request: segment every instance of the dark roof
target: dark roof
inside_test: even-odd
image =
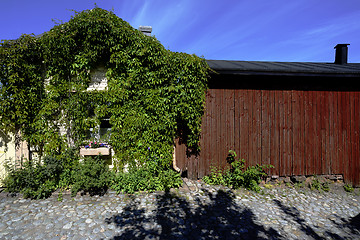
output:
[[[210,68],[221,74],[229,74],[252,75],[272,75],[295,76],[308,76],[351,77],[360,77],[360,63],[349,63],[345,64],[325,63],[299,62],[276,62],[254,61],[240,61],[218,60],[206,60]]]

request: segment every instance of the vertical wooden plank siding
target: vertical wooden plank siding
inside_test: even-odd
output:
[[[305,157],[304,174],[307,175],[311,173],[311,167],[312,163],[311,162],[312,157],[311,152],[309,149],[311,145],[311,141],[313,138],[313,131],[314,130],[310,129],[311,124],[311,115],[308,113],[312,113],[311,109],[312,109],[310,104],[311,102],[310,96],[310,92],[304,92],[303,99],[304,97],[304,102],[305,106],[304,113],[306,112],[308,114],[304,114],[305,122],[304,121],[305,126],[304,128],[308,130],[304,132],[305,136],[305,142],[304,151]]]
[[[292,91],[292,104],[293,126],[293,175],[304,175],[305,166],[304,141],[304,115],[302,114],[304,110],[304,102],[301,96],[301,92],[297,91]]]
[[[327,128],[328,116],[327,112],[329,107],[326,102],[325,99],[325,94],[323,91],[319,92],[319,96],[320,102],[319,100],[320,108],[319,106],[320,116],[320,142],[321,146],[320,159],[321,170],[322,174],[327,172],[326,168],[327,164],[327,160],[326,155],[328,141],[327,140]]]
[[[354,160],[356,157],[356,149],[358,144],[356,143],[359,141],[355,140],[360,138],[356,138],[357,132],[357,131],[354,120],[353,122],[352,120],[350,123],[350,142],[353,144],[350,144],[351,151],[351,155],[349,159],[349,166],[353,166],[354,164]],[[350,119],[355,119],[355,110],[354,112],[356,98],[354,93],[352,91],[350,94]],[[348,173],[350,179],[354,179],[354,175],[351,169],[350,170],[349,168]]]
[[[314,148],[314,170],[315,174],[321,174],[321,128],[320,124],[321,120],[321,111],[320,96],[321,92],[319,91],[317,92],[313,91],[313,97],[315,104],[313,111],[314,115],[313,116],[313,120],[315,131]]]
[[[215,90],[210,90],[208,91],[211,97],[209,103],[209,109],[206,109],[206,112],[209,112],[209,120],[208,118],[209,124],[208,123],[209,131],[209,135],[207,139],[205,140],[208,144],[205,144],[204,148],[208,146],[209,148],[201,150],[201,154],[205,151],[207,151],[208,157],[205,162],[207,167],[209,168],[205,169],[205,174],[209,174],[209,169],[212,165],[216,165],[215,160],[215,156],[216,157],[214,153],[216,142],[216,134],[217,134],[215,125],[216,121],[216,114],[215,109],[216,111],[215,98],[216,100]],[[213,151],[209,151],[208,149],[213,149]],[[208,102],[208,99],[206,99],[206,102]],[[203,145],[199,147],[203,148]]]
[[[359,150],[360,152],[359,143],[360,145],[359,136],[359,122],[354,121],[350,122],[353,124],[351,132],[353,134],[351,142],[353,143],[352,146],[353,146],[352,153],[351,163],[350,165],[353,169],[350,170],[351,176],[351,182],[355,182],[359,181],[359,176],[357,176],[356,172],[358,173],[360,172],[359,165],[359,157],[360,159]],[[351,108],[353,115],[352,114],[352,119],[359,119],[360,115],[359,114],[359,96],[355,93],[353,93],[354,103],[353,108]]]
[[[275,113],[277,113],[278,105],[276,101],[277,97],[276,96],[276,92],[278,91],[269,91],[270,97],[269,121],[270,123],[270,137],[271,135],[270,144],[270,159],[269,164],[272,164],[275,168],[270,169],[270,174],[273,175],[279,175],[279,169],[276,163],[278,159],[279,154],[278,153],[278,143],[279,145],[278,138],[278,121],[277,116],[279,115]]]
[[[280,157],[280,146],[281,148],[280,141],[280,125],[281,123],[280,114],[279,106],[280,108],[279,100],[281,91],[275,91],[274,102],[274,120],[273,118],[274,124],[274,148],[274,152],[273,159],[271,159],[271,163],[275,168],[275,172],[274,170],[275,175],[279,175],[280,173],[281,160]]]
[[[354,121],[354,128],[355,126],[354,137],[353,141],[355,144],[355,150],[354,148],[355,153],[353,158],[352,161],[352,170],[353,176],[351,182],[356,183],[360,183],[360,139],[359,141],[360,133],[360,122],[358,121]],[[360,119],[360,99],[359,94],[355,93],[354,92],[355,97],[354,110],[354,119]]]
[[[339,100],[339,93],[334,91],[333,96],[333,104],[334,108],[333,113],[333,133],[334,148],[333,155],[331,163],[331,172],[338,172],[339,174],[339,164],[340,166],[339,159],[341,158],[340,153],[340,148],[339,139],[340,135],[339,133],[340,123],[339,125],[340,119],[338,114],[339,110],[339,103],[338,98]]]
[[[285,132],[285,117],[284,104],[285,106],[284,99],[284,95],[283,91],[279,91],[277,95],[278,103],[278,112],[275,112],[278,114],[279,118],[279,130],[278,134],[279,142],[279,160],[277,164],[275,167],[279,169],[279,175],[283,176],[285,173],[285,168],[281,166],[285,166],[285,159],[284,154],[286,150],[285,149],[285,145],[284,143],[285,139],[284,134],[285,136],[284,130]]]
[[[262,160],[262,154],[261,156],[262,148],[261,142],[262,132],[261,122],[262,104],[262,97],[261,90],[256,90],[254,93],[254,102],[256,107],[256,111],[254,111],[255,116],[254,116],[256,120],[255,123],[254,129],[256,129],[256,132],[255,137],[256,135],[255,144],[255,148],[254,150],[256,153],[254,160],[254,161],[252,164],[252,165],[261,164]]]
[[[285,112],[284,119],[284,154],[284,164],[281,168],[286,170],[283,170],[283,175],[293,175],[293,158],[292,160],[293,151],[292,146],[293,148],[292,127],[292,96],[291,91],[284,91],[284,114]]]
[[[243,96],[239,99],[241,99],[240,106],[240,126],[239,124],[240,132],[239,140],[240,142],[240,150],[238,153],[242,158],[248,159],[249,157],[249,144],[250,140],[249,135],[250,135],[249,116],[249,111],[248,111],[250,103],[249,102],[248,95],[248,91],[243,91]]]
[[[215,109],[213,109],[214,119],[213,117],[214,122],[213,123],[214,135],[212,139],[213,144],[212,149],[213,149],[212,156],[212,164],[216,166],[222,165],[221,164],[221,153],[219,152],[221,148],[225,148],[225,146],[221,145],[221,120],[222,110],[223,106],[220,105],[220,97],[222,97],[220,94],[220,90],[215,88],[214,93],[215,93],[214,97]]]
[[[261,147],[261,163],[259,164],[270,164],[270,158],[271,160],[270,151],[271,147],[270,146],[271,135],[270,134],[271,127],[270,122],[271,124],[270,117],[271,108],[270,99],[270,92],[268,91],[263,91],[265,90],[261,91],[262,98],[261,107],[262,105],[261,111],[262,109],[261,116]],[[270,174],[269,170],[267,173]]]
[[[345,94],[344,92],[340,92],[339,98],[340,102],[338,111],[338,115],[340,122],[340,130],[339,134],[340,138],[339,147],[340,152],[339,155],[339,167],[337,170],[345,174],[345,170],[344,166],[347,154],[346,153],[345,144],[346,146],[346,124],[347,116]]]
[[[210,89],[207,94],[206,101],[206,108],[202,124],[202,132],[200,141],[201,151],[198,157],[186,156],[186,147],[177,140],[176,145],[176,153],[177,165],[192,178],[200,178],[210,173],[211,165],[226,167],[226,158],[229,150],[235,150],[240,158],[244,158],[248,165],[261,164],[273,164],[276,168],[269,170],[268,174],[281,176],[294,175],[335,174],[343,174],[345,181],[360,185],[360,103],[359,92],[284,90],[217,89],[216,89]]]
[[[338,110],[337,103],[336,98],[337,100],[337,92],[330,92],[328,95],[328,100],[330,103],[330,110],[329,108],[330,114],[329,123],[330,127],[329,132],[330,130],[330,141],[331,145],[329,153],[329,158],[330,164],[329,169],[329,173],[333,173],[336,168],[333,166],[336,164],[338,157],[338,146],[337,135],[339,134],[335,134],[335,131],[338,131],[338,118],[337,114]]]
[[[308,114],[309,118],[308,122],[309,126],[308,130],[309,136],[308,142],[306,150],[308,151],[309,156],[307,164],[307,174],[315,174],[316,169],[315,164],[315,158],[316,160],[315,153],[315,144],[317,140],[316,139],[316,124],[315,126],[317,116],[316,113],[316,108],[314,96],[313,91],[310,91],[309,94],[308,102],[309,106],[309,112]]]
[[[250,90],[249,93],[248,98],[249,103],[251,103],[249,110],[249,146],[250,150],[249,153],[249,157],[246,162],[246,165],[254,165],[257,163],[261,162],[261,159],[259,155],[261,154],[260,144],[261,138],[260,134],[259,134],[261,129],[260,124],[260,112],[261,96],[257,93],[260,91],[256,90]]]
[[[345,102],[346,106],[344,106],[344,108],[346,112],[346,116],[345,123],[346,121],[345,129],[346,127],[345,132],[346,136],[344,146],[345,144],[345,151],[346,155],[345,158],[346,162],[344,162],[344,175],[345,175],[349,177],[351,176],[350,170],[351,171],[350,165],[352,161],[351,160],[352,153],[351,152],[352,148],[351,147],[351,123],[352,121],[350,117],[351,117],[351,107],[350,109],[351,104],[350,103],[352,102],[350,96],[351,98],[351,92],[348,92],[344,94],[345,96]]]

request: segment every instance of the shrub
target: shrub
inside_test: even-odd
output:
[[[344,190],[347,192],[353,192],[354,190],[353,186],[349,184],[345,184],[344,186]]]
[[[216,184],[225,185],[231,187],[235,189],[242,187],[258,192],[260,191],[260,187],[258,185],[260,182],[262,177],[267,175],[264,171],[265,168],[273,168],[273,165],[260,165],[245,167],[245,159],[236,159],[237,156],[235,151],[230,150],[227,160],[230,165],[230,168],[224,170],[220,170],[214,166],[212,169],[210,175],[203,178],[204,182],[211,184]]]
[[[319,180],[315,175],[312,181],[309,186],[311,190],[316,190],[320,191],[323,190],[323,191],[328,192],[330,190],[329,183],[327,182],[323,182],[323,183],[319,181]]]
[[[15,192],[22,193],[25,198],[40,199],[49,197],[57,188],[57,184],[59,180],[60,175],[63,169],[62,161],[55,156],[45,156],[43,160],[44,163],[42,164],[30,160],[25,162],[19,169],[14,166],[7,166],[8,175],[4,180],[6,191],[11,192]]]
[[[228,185],[229,179],[227,178],[231,175],[229,175],[229,171],[227,168],[226,170],[222,169],[212,166],[210,171],[212,172],[207,176],[204,176],[203,179],[204,182],[213,185]]]
[[[49,156],[45,156],[43,160],[43,172],[45,179],[50,179],[55,181],[56,182],[60,181],[59,180],[59,177],[62,172],[64,168],[62,159],[60,156],[48,155]]]
[[[162,166],[162,159],[155,157],[149,158],[148,161],[142,164],[133,165],[128,173],[121,172],[116,174],[112,173],[103,159],[99,156],[91,157],[87,157],[80,163],[77,149],[69,148],[60,155],[51,155],[44,157],[43,164],[32,161],[26,161],[20,169],[13,166],[7,166],[8,175],[3,182],[8,192],[16,192],[24,194],[25,198],[41,199],[49,197],[57,189],[71,188],[72,196],[75,196],[79,192],[88,193],[91,195],[104,195],[110,186],[118,192],[133,193],[137,191],[167,191],[173,187],[178,187],[182,185],[180,174],[171,169],[167,166]]]
[[[75,196],[79,191],[83,191],[84,193],[88,193],[91,195],[101,195],[105,194],[111,182],[111,173],[109,170],[108,166],[103,159],[101,159],[99,155],[94,157],[86,157],[83,161],[79,163],[78,167],[76,169],[74,176],[74,183],[71,190],[72,192],[72,196]]]
[[[161,160],[155,157],[151,157],[147,162],[139,165],[134,164],[130,167],[129,172],[125,172],[117,173],[114,179],[113,183],[112,188],[118,192],[133,193],[137,191],[147,191],[151,192],[156,191],[168,191],[170,188],[182,186],[182,180],[180,174],[171,169],[167,167],[161,166]]]
[[[61,158],[63,165],[63,170],[59,178],[58,187],[62,189],[70,187],[75,181],[74,177],[76,173],[79,163],[79,153],[77,148],[68,148],[61,154]]]
[[[16,166],[10,165],[5,165],[8,174],[7,175],[3,181],[3,183],[5,187],[5,191],[7,191],[13,193],[17,193],[25,191],[28,192],[32,189],[37,189],[37,188],[39,184],[37,184],[38,178],[38,174],[35,174],[36,170],[36,166],[34,166],[35,164],[31,161],[26,161],[21,168],[16,168]],[[30,190],[25,190],[28,189]]]
[[[40,199],[49,197],[56,189],[69,187],[74,182],[73,178],[78,162],[78,155],[76,149],[72,148],[69,148],[60,155],[48,155],[44,157],[42,163],[38,161],[29,160],[17,167],[13,165],[7,165],[6,169],[8,173],[3,182],[5,186],[5,191],[11,192],[22,193],[25,198]]]

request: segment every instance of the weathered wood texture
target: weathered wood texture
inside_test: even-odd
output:
[[[210,173],[210,166],[217,166],[225,167],[227,154],[230,149],[235,150],[240,158],[245,158],[247,165],[262,164],[272,164],[276,168],[269,170],[268,174],[282,176],[324,174],[343,174],[345,181],[360,186],[360,169],[359,162],[360,142],[359,138],[360,122],[360,111],[359,92],[344,91],[292,90],[230,89],[211,89],[207,92],[206,105],[206,111],[203,118],[201,140],[200,139],[201,151],[199,156],[186,156],[186,146],[177,144],[176,151],[177,164],[183,171],[187,171],[188,177],[195,179],[200,178]]]

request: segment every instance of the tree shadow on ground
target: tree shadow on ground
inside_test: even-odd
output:
[[[344,231],[348,232],[348,233],[356,236],[360,236],[360,214],[359,214],[354,217],[347,219],[337,215],[335,215],[336,219],[333,219],[331,220],[334,225],[338,227],[337,228],[341,229]],[[345,239],[342,237],[340,237],[330,232],[327,233],[334,239]]]
[[[105,220],[106,224],[113,224],[121,230],[119,234],[112,239],[283,239],[277,231],[271,228],[267,229],[256,223],[256,218],[252,211],[245,206],[241,206],[235,203],[233,193],[220,190],[216,193],[204,192],[206,197],[197,197],[194,201],[190,201],[173,193],[168,192],[157,196],[154,210],[150,213],[140,208],[138,203],[132,201],[124,208],[123,212]]]
[[[300,225],[300,230],[306,234],[310,236],[314,239],[324,239],[324,238],[320,236],[315,232],[313,228],[306,224],[306,222],[302,217],[301,219],[299,210],[294,207],[290,207],[283,205],[281,201],[274,199],[273,202],[288,216],[289,216],[296,222]]]
[[[357,230],[357,232],[360,232],[360,212],[358,215],[350,219],[349,223],[351,227],[352,227],[354,231]]]
[[[336,229],[330,226],[324,226],[329,227],[333,230],[325,229],[324,234],[328,236],[321,236],[310,226],[306,222],[303,218],[301,218],[299,210],[294,207],[289,207],[284,205],[281,201],[274,199],[273,202],[288,216],[289,216],[296,222],[300,225],[300,230],[306,234],[310,237],[314,239],[351,239],[351,235],[359,236],[360,214],[355,217],[348,220],[341,218],[341,223],[335,222],[337,221],[332,220],[334,226],[341,230],[342,233],[349,234],[348,236],[341,236],[333,231]]]

